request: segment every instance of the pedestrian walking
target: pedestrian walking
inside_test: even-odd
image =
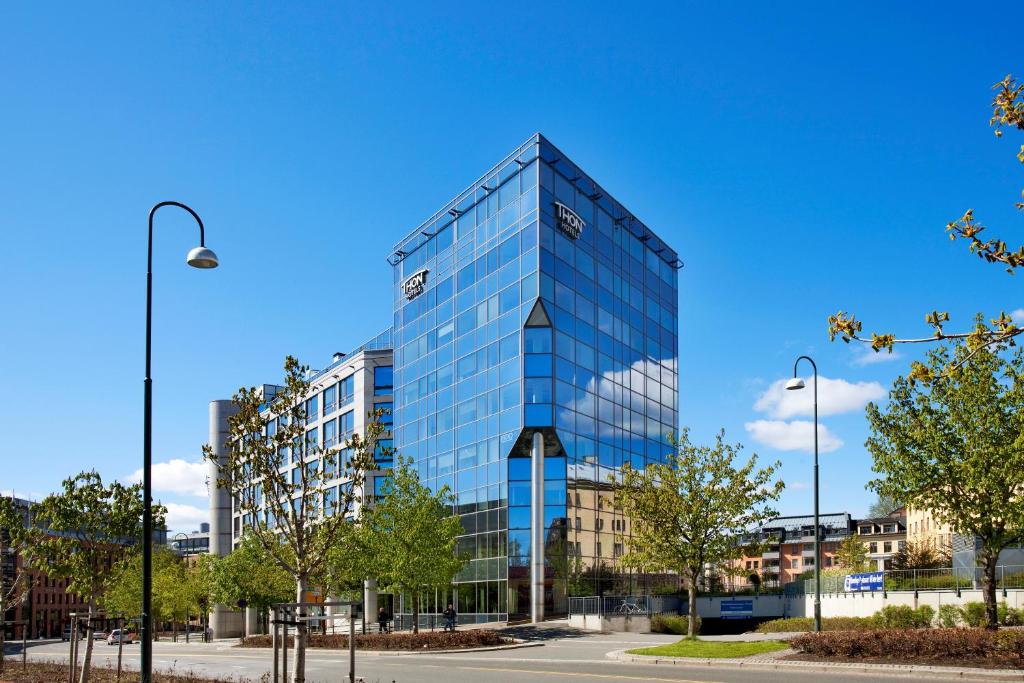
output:
[[[444,622],[444,631],[455,631],[455,625],[457,614],[451,603],[449,603],[447,607],[443,612]]]
[[[379,633],[388,633],[388,614],[384,606],[379,608],[377,618],[379,630]]]

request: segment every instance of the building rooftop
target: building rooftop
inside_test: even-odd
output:
[[[454,222],[459,216],[484,198],[505,180],[511,177],[525,165],[539,156],[572,180],[577,189],[588,196],[614,219],[616,225],[625,227],[664,261],[677,269],[683,266],[678,254],[547,139],[538,131],[436,212],[395,244],[388,260],[392,265],[396,265]]]

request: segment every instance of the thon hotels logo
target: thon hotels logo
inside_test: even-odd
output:
[[[582,233],[585,223],[573,210],[561,203],[555,201],[555,215],[559,229],[570,238],[574,239],[578,239]]]
[[[405,280],[401,286],[406,298],[410,300],[420,295],[424,290],[426,282],[426,278],[428,271],[427,269],[422,269]]]

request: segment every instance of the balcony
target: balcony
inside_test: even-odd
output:
[[[766,565],[761,568],[762,574],[778,574],[780,570],[780,567],[776,565]]]
[[[762,559],[769,560],[776,560],[780,559],[780,553],[778,549],[766,551],[762,553]]]

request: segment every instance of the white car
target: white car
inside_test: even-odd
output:
[[[122,638],[122,629],[112,630],[106,640],[108,645],[116,645]],[[127,644],[131,644],[134,642],[133,637],[133,633],[129,632],[124,632],[123,643]]]

